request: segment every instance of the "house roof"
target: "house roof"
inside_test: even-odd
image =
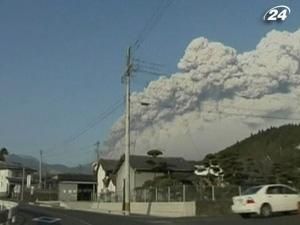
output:
[[[7,177],[7,178],[11,185],[12,184],[22,184],[23,180],[23,178],[21,177]],[[35,180],[31,180],[31,184],[36,184],[39,183]],[[24,181],[25,185],[27,181],[25,177]]]
[[[99,161],[97,171],[99,167],[100,164],[103,169],[104,170],[108,172],[113,172],[116,167],[118,164],[118,160],[111,159],[107,159],[101,158]]]
[[[36,170],[31,168],[22,166],[21,164],[11,163],[4,162],[0,162],[0,170],[23,170],[23,168],[24,168],[26,172],[35,172]]]
[[[130,158],[130,167],[138,171],[151,171],[160,170],[161,167],[165,170],[173,172],[190,172],[194,171],[194,169],[193,165],[181,157],[158,157],[154,158],[150,156],[135,155],[131,155]],[[124,162],[124,154],[120,159],[118,164],[114,172],[116,173]]]
[[[58,182],[64,181],[87,182],[96,182],[97,180],[96,176],[92,175],[82,174],[70,174],[64,173],[66,174],[59,174],[51,178],[58,181],[60,181]]]

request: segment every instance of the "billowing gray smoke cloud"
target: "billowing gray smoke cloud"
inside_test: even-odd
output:
[[[211,42],[204,38],[197,38],[190,43],[178,65],[180,71],[169,78],[164,77],[152,82],[141,93],[133,93],[131,107],[131,122],[132,152],[136,154],[143,154],[152,148],[158,148],[164,150],[166,155],[175,155],[190,158],[199,159],[208,152],[216,151],[232,144],[237,140],[246,137],[249,133],[270,125],[279,125],[284,123],[293,122],[292,118],[299,118],[300,106],[300,30],[293,33],[274,31],[269,32],[260,42],[255,50],[238,55],[235,49],[225,46],[221,43]],[[106,142],[106,146],[111,152],[111,156],[117,156],[124,152],[124,118],[122,117],[114,125]],[[151,104],[146,107],[141,105],[142,100]]]

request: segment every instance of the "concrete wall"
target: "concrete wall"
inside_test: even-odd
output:
[[[138,214],[149,215],[157,216],[174,217],[196,216],[196,206],[195,202],[152,202],[144,203],[136,202],[131,204],[131,209],[132,213]]]
[[[67,183],[60,182],[58,186],[58,199],[61,201],[77,201],[77,184]]]
[[[156,216],[175,217],[196,216],[196,202],[157,202],[143,203],[131,202],[131,213],[136,214],[151,215]],[[115,213],[122,214],[122,203],[107,203],[99,202],[101,203],[93,202],[65,202],[60,206],[73,209],[98,212],[111,213]]]

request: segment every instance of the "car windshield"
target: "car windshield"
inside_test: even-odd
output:
[[[262,187],[263,186],[257,186],[249,188],[242,192],[242,195],[249,195],[257,193]]]

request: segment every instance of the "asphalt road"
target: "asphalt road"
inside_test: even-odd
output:
[[[259,218],[243,219],[238,216],[232,215],[233,216],[207,217],[172,218],[164,218],[134,215],[130,216],[112,215],[95,213],[60,209],[47,208],[25,205],[20,206],[15,225],[33,225],[37,224],[42,225],[46,225],[51,223],[38,223],[33,221],[34,218],[45,216],[48,217],[61,219],[61,225],[133,225],[168,225],[172,224],[177,225],[226,225],[295,225],[300,225],[300,215],[280,215],[265,219]]]

